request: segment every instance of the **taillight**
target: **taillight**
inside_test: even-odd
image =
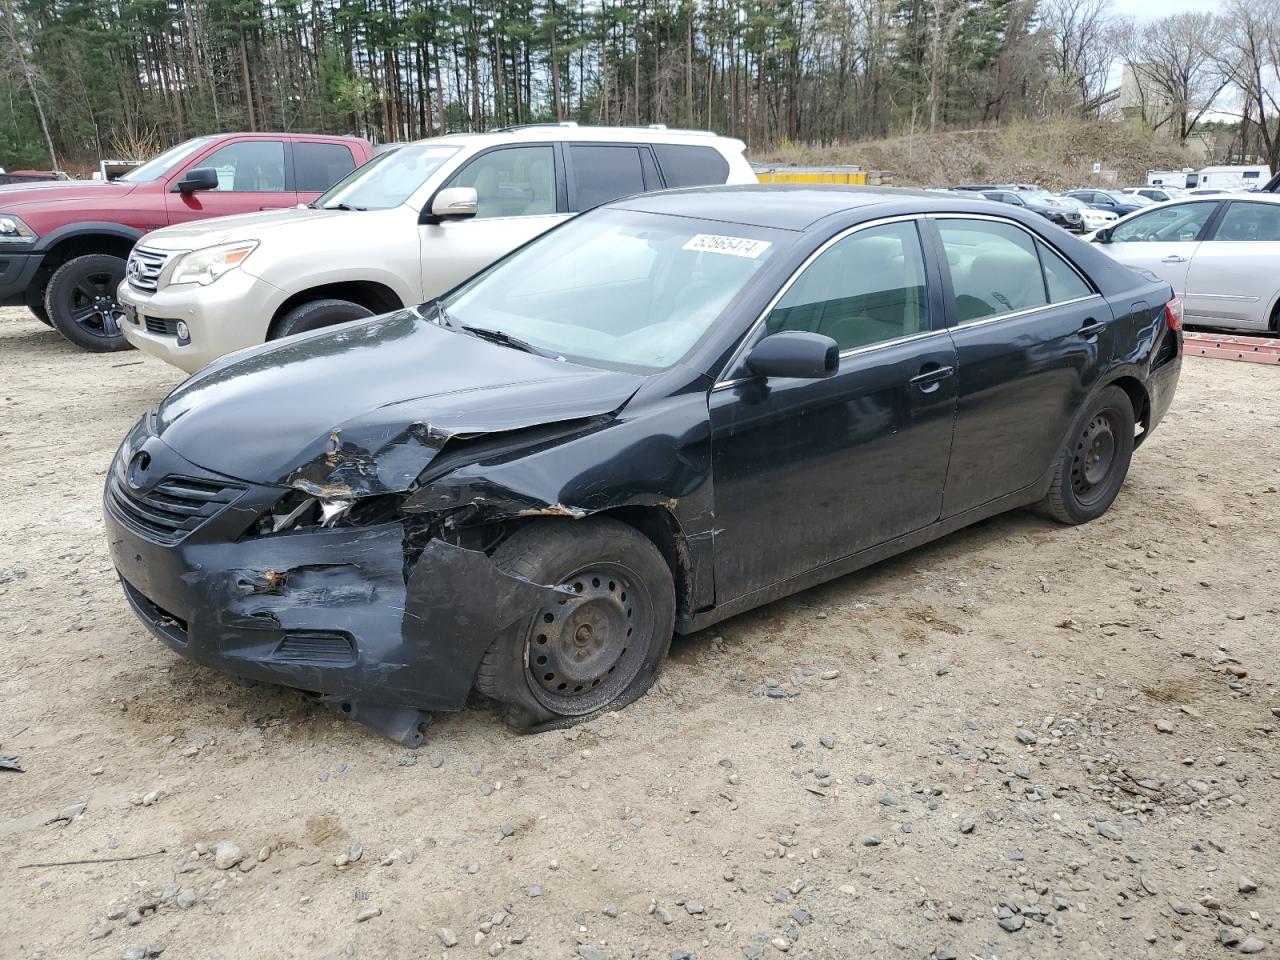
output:
[[[1180,298],[1175,297],[1165,304],[1165,317],[1168,325],[1171,330],[1178,331],[1182,330],[1183,325],[1184,311],[1183,304]]]

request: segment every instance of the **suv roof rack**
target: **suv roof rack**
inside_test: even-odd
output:
[[[684,135],[693,135],[709,137],[719,136],[714,131],[694,129],[670,128],[665,124],[655,123],[644,125],[581,125],[575,121],[559,121],[561,122],[528,123],[489,128],[488,133],[507,133],[530,129],[563,128],[581,129],[585,131],[618,130],[643,130],[669,132]]]

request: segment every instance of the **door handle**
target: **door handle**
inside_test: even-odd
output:
[[[1077,336],[1086,339],[1094,339],[1103,330],[1105,325],[1093,318],[1087,318],[1082,327],[1078,329]]]
[[[1164,257],[1161,262],[1166,263],[1182,263],[1186,262],[1190,259],[1175,254]]]
[[[934,364],[928,364],[921,372],[909,380],[909,384],[918,388],[925,393],[932,393],[939,389],[941,381],[953,375],[954,371],[954,366],[942,366]]]

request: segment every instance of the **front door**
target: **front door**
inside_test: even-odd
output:
[[[213,217],[296,206],[298,196],[293,187],[286,142],[278,140],[247,139],[233,142],[189,164],[171,181],[171,188],[188,171],[199,168],[213,168],[218,174],[218,188],[187,193],[170,190],[166,206],[170,224],[174,224]]]
[[[1272,312],[1278,287],[1276,267],[1280,264],[1280,204],[1248,200],[1233,200],[1228,205],[1209,236],[1199,245],[1188,269],[1184,302],[1186,322],[1263,330],[1272,326]]]
[[[952,337],[957,352],[959,395],[954,440],[943,501],[943,516],[951,517],[1028,487],[1047,471],[1079,406],[1091,390],[1112,354],[1114,321],[1107,303],[1065,258],[1021,226],[995,218],[939,217],[935,221],[946,260]]]
[[[769,312],[759,337],[783,330],[806,330],[831,336],[843,348],[839,372],[828,380],[762,379],[739,367],[710,393],[715,501],[714,555],[717,603],[722,603],[926,526],[938,518],[952,435],[955,401],[956,355],[938,314],[940,287],[927,281],[917,224],[909,220],[858,228],[833,242],[797,272]]]
[[[1136,215],[1112,228],[1110,240],[1103,249],[1114,259],[1131,268],[1148,270],[1172,286],[1177,296],[1185,295],[1188,270],[1210,219],[1219,204],[1215,199],[1159,207]]]
[[[568,216],[563,180],[556,157],[556,148],[549,143],[497,148],[476,156],[456,172],[442,188],[473,187],[477,194],[477,214],[471,218],[419,226],[423,300],[438,296],[512,250],[563,221]]]

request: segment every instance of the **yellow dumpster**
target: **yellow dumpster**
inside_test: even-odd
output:
[[[799,167],[757,168],[756,172],[760,183],[788,183],[866,185],[868,176],[864,170],[852,167]]]

